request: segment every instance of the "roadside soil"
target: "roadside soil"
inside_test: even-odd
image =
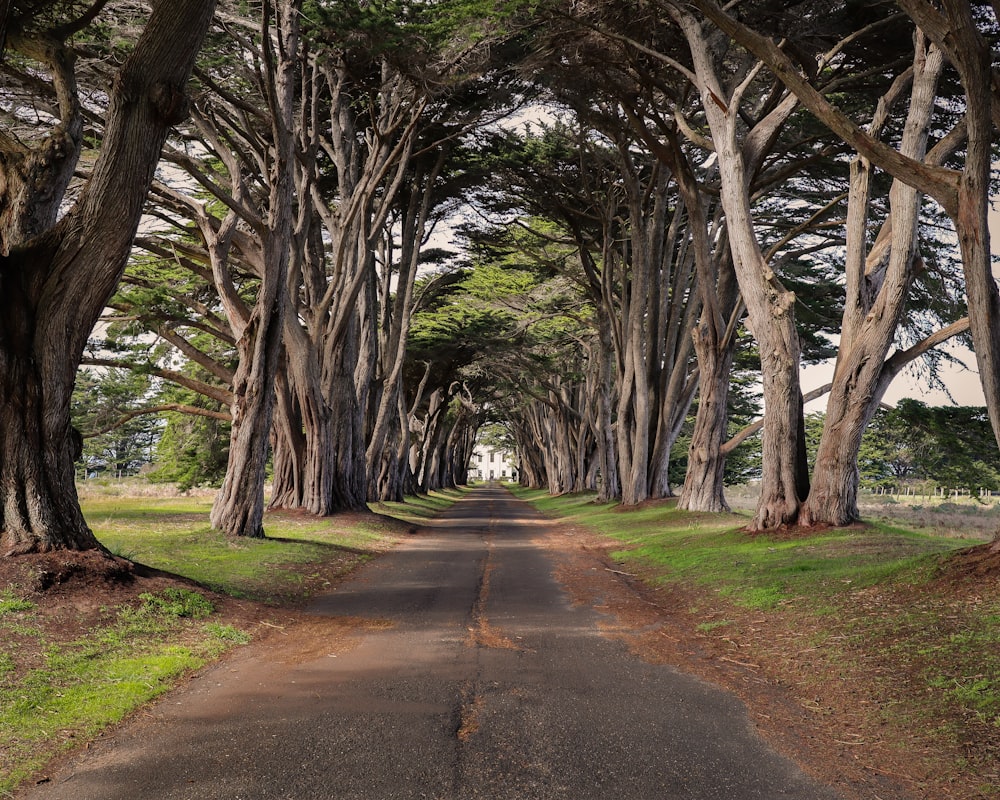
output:
[[[893,711],[901,693],[918,690],[914,664],[861,649],[851,658],[828,662],[817,643],[834,626],[788,604],[775,613],[739,608],[705,589],[674,584],[654,587],[646,575],[624,572],[608,555],[621,545],[576,527],[562,526],[549,544],[567,553],[561,579],[579,602],[603,606],[619,621],[608,633],[622,638],[636,654],[651,661],[670,664],[731,691],[745,701],[752,719],[766,740],[821,781],[836,787],[847,797],[871,800],[984,800],[1000,796],[1000,732],[995,727],[958,717],[917,722]],[[929,591],[957,606],[1000,597],[1000,559],[996,545],[988,543],[958,555],[944,567],[930,588],[858,592],[858,615],[885,605],[917,607]],[[966,731],[959,745],[947,745],[934,729],[951,727]],[[882,640],[881,654],[894,651],[893,642]],[[843,641],[842,650],[851,651],[857,644]]]
[[[824,661],[813,644],[815,623],[789,606],[776,615],[738,609],[705,590],[677,586],[650,588],[638,574],[625,574],[607,554],[618,545],[581,529],[552,523],[544,537],[546,546],[557,554],[561,566],[558,577],[576,602],[594,605],[610,615],[606,634],[624,639],[636,653],[653,662],[670,664],[734,692],[747,704],[750,716],[766,739],[814,776],[840,790],[845,797],[869,800],[971,800],[989,797],[978,789],[989,776],[962,772],[955,766],[964,755],[976,763],[1000,763],[997,730],[982,730],[980,740],[944,750],[933,736],[899,731],[882,711],[893,700],[885,694],[886,680],[906,682],[906,665],[869,659],[848,674]],[[8,587],[37,604],[38,624],[47,642],[71,641],[100,620],[108,608],[136,601],[139,594],[175,586],[191,588],[191,581],[92,553],[56,553],[0,559],[0,587]],[[253,647],[282,648],[292,660],[330,649],[330,627],[302,613],[303,599],[271,606],[203,592],[215,603],[219,620],[253,634]],[[984,592],[983,581],[972,584],[954,570],[941,576],[942,585],[959,599],[974,591]],[[344,578],[341,564],[303,566],[318,587]],[[338,637],[345,648],[351,645],[354,622],[338,621]],[[996,563],[991,553],[967,561],[968,571]],[[872,597],[869,602],[908,602],[906,597]],[[399,537],[413,534],[413,529],[400,522]],[[999,592],[994,574],[985,591]],[[720,627],[705,626],[714,619]]]

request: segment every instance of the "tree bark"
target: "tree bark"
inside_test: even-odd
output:
[[[848,219],[847,293],[840,346],[809,495],[800,511],[799,524],[846,525],[859,519],[857,500],[860,479],[857,461],[863,432],[880,401],[881,371],[904,311],[914,273],[915,252],[921,197],[917,190],[896,179],[890,191],[890,216],[870,255],[865,245],[869,201],[870,166],[860,157],[852,164]],[[937,47],[926,48],[922,36],[917,35],[911,96],[900,152],[910,158],[923,160],[936,96],[937,81],[944,61]],[[886,257],[884,242],[890,249]]]
[[[760,499],[750,529],[761,530],[792,523],[796,520],[801,500],[808,494],[808,476],[805,462],[799,375],[800,346],[794,319],[795,295],[783,286],[763,257],[752,223],[746,162],[738,141],[739,107],[745,84],[728,93],[723,89],[716,73],[711,51],[700,23],[679,9],[674,15],[687,38],[718,160],[721,184],[721,201],[726,213],[728,235],[736,274],[748,313],[751,329],[759,345],[764,403],[766,411],[762,442],[763,467]]]
[[[383,307],[392,309],[382,367],[385,372],[374,422],[368,440],[366,454],[369,500],[402,500],[402,475],[398,473],[407,463],[400,458],[389,436],[392,431],[398,437],[403,435],[399,423],[399,409],[403,396],[403,371],[413,305],[413,292],[419,264],[420,251],[432,205],[434,184],[444,165],[446,150],[441,148],[435,162],[427,168],[417,164],[416,174],[409,187],[410,199],[401,222],[403,238],[399,271],[394,300],[387,294],[381,298]]]
[[[156,4],[135,47],[116,76],[110,91],[104,137],[93,173],[75,205],[54,226],[26,242],[9,245],[0,258],[0,424],[0,550],[6,554],[57,549],[91,549],[99,546],[80,512],[74,481],[73,457],[77,449],[68,411],[73,383],[88,337],[121,277],[168,129],[182,119],[187,108],[184,88],[214,9],[213,0],[179,0],[171,4]]]
[[[968,0],[947,0],[939,6],[922,0],[900,0],[899,5],[943,52],[958,71],[966,96],[967,154],[962,172],[913,160],[863,132],[848,116],[833,106],[812,87],[784,52],[774,42],[742,25],[711,0],[691,0],[708,18],[764,61],[815,116],[871,162],[936,200],[952,219],[956,227],[963,261],[972,337],[984,394],[995,436],[1000,444],[1000,292],[993,276],[988,221],[992,137],[1000,119],[1000,104],[992,97],[991,51],[978,29]]]
[[[266,0],[263,7],[262,35],[264,58],[270,74],[265,76],[266,95],[270,110],[273,148],[269,182],[268,210],[262,245],[263,256],[259,271],[260,285],[249,320],[243,325],[230,320],[237,335],[238,366],[234,376],[229,462],[223,483],[210,514],[212,526],[231,536],[263,537],[264,487],[275,396],[275,384],[282,356],[283,316],[285,312],[290,241],[292,232],[295,155],[292,128],[295,110],[296,66],[298,62],[300,0],[278,0],[272,44],[270,0]]]

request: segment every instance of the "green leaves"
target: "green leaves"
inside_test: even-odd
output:
[[[894,409],[882,410],[876,415],[866,433],[861,452],[862,473],[866,480],[876,483],[932,482],[944,488],[966,490],[976,496],[983,490],[1000,490],[1000,457],[985,408],[973,407],[933,407],[913,399],[902,399]]]

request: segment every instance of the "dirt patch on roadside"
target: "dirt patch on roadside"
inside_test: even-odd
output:
[[[814,615],[798,612],[792,602],[771,613],[734,607],[707,589],[669,585],[653,588],[639,574],[623,572],[607,555],[621,545],[579,528],[554,524],[544,543],[559,554],[561,567],[557,576],[577,603],[592,604],[608,615],[607,633],[619,637],[643,659],[674,666],[734,692],[746,703],[752,723],[771,744],[821,781],[837,788],[845,797],[869,800],[963,799],[989,797],[979,790],[990,778],[977,770],[956,771],[964,754],[958,748],[944,749],[932,730],[900,729],[894,722],[892,688],[918,666],[867,657],[863,647],[855,654],[850,643],[830,636],[830,622],[818,623]],[[905,598],[889,598],[876,591],[856,597],[858,616],[884,602],[907,602]],[[849,657],[833,660],[824,655],[824,648],[847,652]],[[990,762],[980,743],[976,761]]]
[[[76,641],[94,629],[113,621],[122,606],[141,606],[141,594],[160,594],[170,589],[194,590],[210,601],[215,610],[211,621],[231,626],[250,635],[255,644],[267,646],[270,639],[292,660],[304,661],[344,646],[356,630],[380,625],[379,621],[338,620],[324,623],[301,611],[312,596],[337,584],[360,562],[354,550],[334,551],[323,561],[291,566],[301,571],[302,579],[292,594],[275,597],[272,604],[240,599],[212,591],[192,580],[94,550],[23,554],[0,559],[0,591],[10,599],[32,604],[25,612],[25,624],[10,616],[13,625],[3,634],[20,647],[16,665],[5,677],[15,683],[24,673],[44,663],[44,652],[38,643],[63,644]],[[376,514],[360,512],[343,514],[329,520],[331,525],[347,528],[374,524],[390,535],[381,549],[409,532],[413,526]],[[316,525],[317,517],[293,512],[276,512],[287,520],[300,518],[303,525]]]
[[[1000,578],[1000,537],[991,542],[964,550],[954,554],[945,565],[942,571],[942,581],[958,583]]]

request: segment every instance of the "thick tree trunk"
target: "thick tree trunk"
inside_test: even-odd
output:
[[[0,259],[0,445],[0,545],[4,553],[97,547],[97,542],[82,518],[74,485],[73,456],[79,450],[70,424],[69,405],[74,377],[90,332],[120,280],[167,131],[182,118],[186,107],[184,87],[214,9],[213,0],[180,0],[169,5],[156,4],[134,49],[112,83],[103,142],[91,178],[77,202],[52,229],[25,243],[5,243]]]
[[[332,494],[335,508],[339,510],[361,510],[367,508],[367,475],[365,457],[364,414],[368,383],[356,377],[355,368],[362,357],[358,329],[360,322],[355,316],[347,326],[341,346],[331,359],[332,363],[328,367],[333,377],[326,400],[331,410],[331,441],[335,454]]]
[[[890,191],[890,217],[870,254],[866,247],[870,169],[859,157],[852,165],[848,220],[847,293],[839,351],[809,496],[801,509],[799,524],[845,525],[858,520],[857,495],[859,484],[858,454],[863,433],[882,396],[879,389],[884,361],[892,344],[908,298],[913,276],[921,193],[896,179]],[[925,47],[922,35],[917,37],[911,96],[900,152],[913,159],[924,159],[936,93],[937,80],[944,63],[940,50]]]
[[[706,321],[693,334],[699,369],[699,402],[689,450],[687,472],[678,505],[681,509],[706,512],[728,512],[730,509],[724,495],[724,475],[726,460],[722,448],[727,432],[729,385],[733,356],[733,341],[720,342],[713,324]]]
[[[39,358],[31,316],[25,312],[32,302],[15,288],[8,259],[0,283],[0,495],[4,504],[0,507],[0,550],[4,556],[27,552],[60,549],[92,549],[100,546],[86,524],[79,506],[74,479],[74,462],[82,450],[82,440],[70,424],[69,405],[73,375],[60,363],[68,360],[68,353],[48,352],[48,358]]]
[[[264,488],[275,395],[275,384],[283,356],[282,339],[286,301],[289,247],[293,226],[293,207],[295,156],[292,128],[294,110],[295,74],[298,57],[300,0],[278,0],[276,30],[278,47],[273,50],[270,39],[270,2],[264,3],[265,60],[273,71],[274,86],[269,94],[274,146],[267,219],[258,293],[250,318],[245,326],[230,322],[239,334],[237,344],[239,362],[233,381],[232,421],[229,458],[226,475],[210,514],[212,526],[232,536],[263,537]],[[219,283],[221,265],[215,264]]]

